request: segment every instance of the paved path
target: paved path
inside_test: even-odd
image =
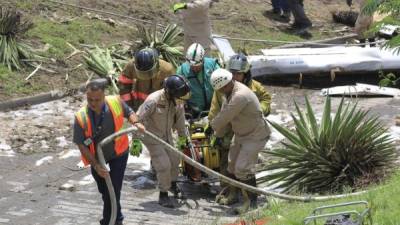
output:
[[[0,114],[0,224],[15,225],[74,225],[78,224],[93,225],[97,224],[101,213],[102,203],[95,184],[88,169],[76,171],[80,153],[71,141],[72,137],[71,125],[73,121],[73,112],[77,110],[82,103],[82,96],[47,103],[21,110]],[[205,186],[180,183],[189,197],[186,202],[175,202],[177,207],[173,210],[160,207],[157,203],[158,193],[149,172],[149,164],[148,155],[143,154],[140,158],[130,157],[123,188],[122,200],[123,212],[126,216],[125,224],[222,224],[226,221],[234,221],[235,217],[229,216],[227,208],[219,206],[213,202],[214,198]],[[289,112],[293,112],[293,98],[300,103],[304,103],[303,93],[309,95],[314,108],[318,112],[322,111],[323,98],[319,95],[319,91],[295,90],[291,88],[273,88],[274,100],[273,111],[268,119],[291,125]],[[368,98],[360,100],[360,105],[380,117],[390,128],[389,130],[396,140],[400,141],[400,129],[394,125],[394,117],[400,113],[400,100],[388,98]],[[268,145],[272,146],[283,138],[274,131]],[[70,190],[61,190],[66,183],[74,187]],[[337,106],[340,99],[336,97],[333,101],[333,107]]]

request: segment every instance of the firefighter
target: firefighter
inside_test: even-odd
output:
[[[232,79],[232,73],[224,69],[219,69],[214,71],[211,77],[211,83],[215,91],[222,93],[226,99],[223,103],[220,111],[210,123],[215,133],[216,137],[222,138],[226,134],[227,130],[232,129],[234,136],[229,150],[228,159],[228,171],[234,179],[254,187],[256,186],[255,171],[255,165],[258,160],[258,154],[264,147],[270,135],[270,130],[264,118],[260,103],[254,92],[245,85]],[[240,214],[247,211],[250,207],[253,208],[257,206],[257,194],[242,190],[243,198],[243,203],[240,207],[234,208],[234,214]],[[235,187],[229,187],[232,189]]]
[[[186,1],[177,3],[173,5],[173,9],[174,13],[180,13],[181,18],[183,22],[184,38],[184,49],[186,52],[190,45],[194,43],[200,43],[205,49],[205,54],[208,55],[210,51],[211,41],[211,32],[212,34],[211,24],[209,16],[209,10],[212,6],[213,2],[218,2],[218,0],[196,0],[194,1]]]
[[[204,49],[199,43],[194,43],[188,48],[186,55],[186,62],[179,66],[177,70],[177,74],[184,76],[189,82],[190,87],[192,95],[191,96],[187,103],[187,110],[193,117],[197,117],[202,111],[208,111],[210,107],[212,96],[214,91],[210,82],[211,73],[220,67],[217,60],[212,58],[206,57],[204,55]]]
[[[232,56],[228,62],[227,68],[233,75],[233,79],[244,84],[254,92],[260,103],[263,115],[266,116],[270,113],[271,96],[261,83],[252,79],[252,76],[250,70],[250,65],[245,55],[241,53]],[[228,158],[229,147],[233,136],[232,130],[228,130],[224,136],[224,137],[214,142],[215,147],[220,151],[220,162],[219,166],[221,174],[231,177],[233,176],[227,172]],[[238,201],[237,188],[231,188],[226,190],[226,183],[221,183],[222,190],[216,199],[217,202],[224,205],[229,205]],[[226,100],[223,93],[216,91],[213,96],[210,109],[208,116],[209,121],[212,121],[221,109],[221,105]],[[209,136],[212,132],[209,126],[206,132]]]
[[[162,88],[162,83],[165,78],[175,73],[175,69],[173,65],[159,58],[159,55],[156,49],[147,47],[136,52],[133,59],[126,65],[119,78],[118,82],[120,90],[120,96],[132,109],[137,110],[147,97],[149,94]]]
[[[185,130],[184,103],[190,96],[190,90],[188,82],[184,77],[177,75],[172,75],[165,79],[164,84],[164,88],[149,95],[143,104],[139,108],[137,113],[139,120],[148,127],[148,130],[171,145],[173,144],[173,128],[176,128],[180,139],[179,143],[187,143],[187,139]],[[153,140],[148,138],[144,138],[143,142],[147,147],[150,154],[151,160],[157,175],[159,191],[159,204],[164,207],[173,208],[174,206],[168,194],[168,190],[172,191],[177,198],[180,191],[176,183],[179,171],[179,164],[180,160],[178,156],[165,149],[166,147]],[[183,149],[186,146],[179,146]]]

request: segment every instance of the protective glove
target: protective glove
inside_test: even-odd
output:
[[[207,124],[204,131],[206,136],[208,137],[212,135],[214,132],[214,131],[211,126],[210,124]]]
[[[223,138],[219,138],[219,137],[214,136],[211,138],[210,145],[211,143],[211,147],[215,148],[222,147],[223,145]]]
[[[140,139],[132,139],[130,149],[130,154],[133,156],[139,157],[142,152],[142,143]]]
[[[177,148],[182,151],[186,148],[187,148],[188,144],[188,140],[186,136],[179,136],[177,140]]]
[[[177,3],[173,5],[173,12],[175,13],[180,10],[182,9],[186,9],[187,7],[187,3]]]
[[[346,0],[347,5],[350,7],[352,6],[352,0]]]

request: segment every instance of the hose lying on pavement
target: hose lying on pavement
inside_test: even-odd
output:
[[[180,156],[184,161],[205,173],[214,177],[216,177],[229,184],[239,188],[259,194],[270,196],[286,200],[306,202],[317,201],[324,201],[359,195],[367,192],[368,191],[363,191],[347,194],[324,196],[297,196],[284,194],[266,190],[251,186],[225,176],[195,161],[181,152],[177,149],[155,135],[148,131],[145,131],[143,134],[153,139],[166,147],[167,150],[174,153]],[[131,127],[115,133],[109,136],[99,143],[97,148],[97,152],[99,160],[103,167],[106,168],[104,157],[102,150],[102,146],[110,142],[116,138],[122,135],[129,133],[134,133],[139,137],[139,133],[136,127]],[[115,196],[114,190],[112,185],[110,177],[106,177],[106,181],[110,197],[112,208],[112,212],[110,221],[109,225],[113,225],[115,223],[117,206]]]

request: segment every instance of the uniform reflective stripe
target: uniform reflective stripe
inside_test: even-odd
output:
[[[131,93],[128,93],[120,95],[121,99],[124,101],[128,101],[132,100],[132,98]]]
[[[148,96],[148,94],[141,92],[136,91],[132,91],[131,94],[134,99],[136,99],[145,100]]]
[[[118,96],[107,96],[106,99],[107,103],[112,107],[110,107],[113,112],[114,112],[116,117],[120,117],[123,112],[123,111],[120,100]]]
[[[109,106],[110,110],[112,113],[114,121],[115,132],[119,131],[123,127],[124,119],[124,115],[122,105],[122,103],[119,96],[106,96],[106,101]],[[115,149],[116,155],[120,155],[121,154],[128,148],[129,144],[128,136],[127,135],[123,135],[118,137],[114,140],[115,145]]]
[[[86,108],[85,110],[81,110],[80,113],[81,120],[83,124],[82,123],[82,127],[85,131],[85,133],[88,129],[87,118]]]
[[[130,79],[123,74],[122,73],[119,77],[119,82],[122,84],[133,84],[134,82],[134,80]]]

